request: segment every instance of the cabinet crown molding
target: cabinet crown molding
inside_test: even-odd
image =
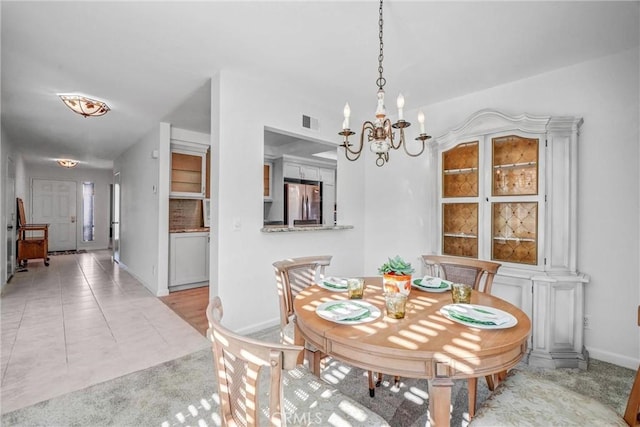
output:
[[[435,139],[436,145],[445,145],[455,142],[460,142],[460,138],[465,138],[480,135],[510,131],[516,131],[535,134],[545,133],[549,131],[558,132],[567,131],[565,132],[577,131],[583,122],[582,118],[567,116],[556,116],[558,117],[534,115],[526,113],[519,115],[512,115],[491,109],[483,109],[473,114],[459,126],[448,131]]]

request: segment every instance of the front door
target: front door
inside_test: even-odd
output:
[[[40,224],[49,224],[48,245],[49,251],[77,250],[76,235],[77,231],[76,196],[76,181],[58,181],[34,179],[32,185],[32,216],[31,223]]]

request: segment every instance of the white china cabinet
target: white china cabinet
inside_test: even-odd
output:
[[[589,276],[577,271],[576,260],[577,159],[578,135],[583,118],[523,115],[512,116],[491,110],[483,110],[474,114],[460,126],[435,139],[431,152],[433,164],[437,164],[436,216],[433,246],[441,254],[492,260],[502,263],[491,293],[518,305],[533,320],[528,362],[534,366],[586,368],[588,359],[583,343],[583,285],[589,281]]]

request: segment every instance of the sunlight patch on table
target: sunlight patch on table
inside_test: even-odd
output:
[[[415,343],[402,338],[397,336],[392,336],[388,338],[388,341],[394,343],[403,347],[407,349],[416,350],[418,347]]]
[[[460,338],[455,338],[451,341],[455,344],[470,350],[479,351],[480,347],[479,343],[470,342],[469,340]]]
[[[427,342],[430,340],[422,334],[420,334],[413,332],[402,330],[404,331],[400,331],[400,335],[408,339],[410,339],[416,342],[423,343]]]

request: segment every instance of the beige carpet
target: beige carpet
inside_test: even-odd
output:
[[[2,426],[168,426],[188,425],[211,426],[219,425],[217,399],[211,350],[202,350],[182,358],[165,363],[3,415]],[[344,393],[380,414],[393,426],[425,426],[428,401],[426,380],[402,379],[400,387],[396,388],[387,380],[377,389],[375,399],[368,396],[365,372],[333,360],[323,371],[322,378]],[[546,370],[536,369],[541,375],[574,390],[591,396],[602,401],[622,414],[635,372],[593,359],[587,371],[575,369]],[[466,426],[466,381],[456,381],[452,397],[452,426]],[[484,381],[479,381],[479,400],[484,400],[488,393]],[[273,339],[274,329],[253,336],[262,339]],[[522,369],[530,369],[524,364]]]

